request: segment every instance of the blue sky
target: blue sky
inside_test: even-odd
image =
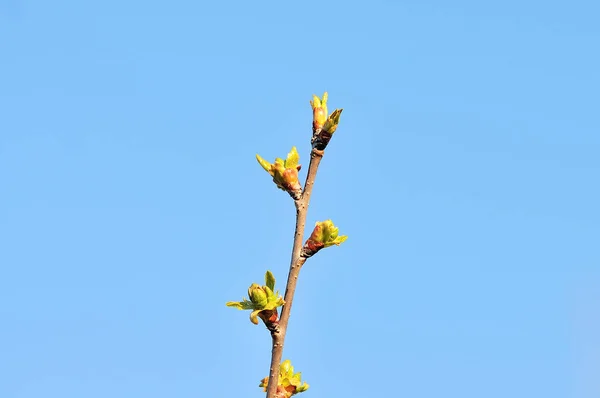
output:
[[[257,152],[270,161],[297,146],[305,167],[310,147],[310,95],[330,91],[330,108],[344,107],[343,118],[321,165],[308,218],[309,223],[331,218],[350,239],[340,247],[320,252],[302,270],[284,353],[312,386],[304,397],[585,397],[600,395],[600,270],[599,105],[600,77],[598,3],[590,1],[553,2],[401,1],[344,2],[40,1],[3,0],[0,4],[0,392],[1,398],[262,397],[258,381],[268,373],[270,338],[265,328],[249,323],[248,314],[224,307],[226,301],[241,299],[250,283],[261,281],[266,269],[272,270],[283,288],[293,233],[294,211],[290,198],[276,188],[254,159]]]

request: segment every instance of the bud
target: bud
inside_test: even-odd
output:
[[[259,387],[265,388],[264,389],[265,393],[268,385],[268,383],[269,377],[266,377],[262,379],[260,385],[259,383]]]
[[[287,398],[291,397],[293,395],[306,391],[310,386],[306,383],[301,381],[301,372],[295,373],[290,360],[286,360],[280,364],[280,367],[277,390],[277,396],[281,396]],[[265,392],[267,389],[269,377],[262,379],[259,387],[263,387]]]
[[[329,117],[325,123],[322,129],[330,134],[333,134],[336,130],[339,123],[341,114],[343,110],[344,109],[336,109]]]
[[[320,100],[316,95],[312,95],[314,100],[310,101],[313,111],[313,136],[311,142],[314,148],[321,151],[326,148],[333,134],[336,130],[339,123],[341,114],[344,109],[336,109],[328,117],[327,110],[327,104],[328,95],[326,91]]]
[[[332,246],[333,245],[339,245],[347,239],[347,236],[339,236],[339,230],[330,219],[322,222],[317,222],[310,236],[305,243],[302,252],[303,257],[310,257],[323,248]]]
[[[313,95],[313,99],[310,103],[313,110],[313,131],[322,128],[327,119],[328,114],[327,109],[327,104],[328,94],[329,93],[325,92],[321,100],[317,95]]]
[[[300,198],[302,189],[299,179],[298,172],[301,167],[298,163],[299,161],[299,155],[295,146],[290,150],[285,161],[280,158],[276,158],[274,163],[270,163],[257,154],[256,157],[258,162],[273,178],[273,180],[278,188],[287,192],[296,200]]]
[[[264,288],[259,285],[255,283],[249,287],[248,292],[249,297],[251,302],[254,304],[256,309],[263,309],[267,304],[267,293]]]
[[[243,298],[241,302],[227,302],[226,306],[244,310],[251,310],[250,319],[253,324],[258,324],[258,316],[264,321],[267,328],[273,328],[277,326],[278,319],[277,308],[285,304],[285,302],[279,292],[273,292],[275,284],[275,278],[271,272],[267,271],[265,275],[265,286],[254,283],[248,288],[248,293],[249,299]]]

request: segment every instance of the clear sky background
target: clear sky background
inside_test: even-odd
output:
[[[310,147],[310,95],[330,91],[330,108],[344,107],[342,120],[321,164],[308,222],[332,218],[349,240],[310,259],[302,271],[284,353],[312,386],[304,398],[335,397],[589,398],[600,396],[600,159],[599,3],[592,1],[346,1],[304,2],[262,1],[49,1],[1,0],[0,5],[0,398],[262,397],[258,381],[268,373],[270,338],[264,327],[250,324],[247,313],[224,307],[226,301],[241,299],[251,282],[261,282],[266,268],[274,272],[280,288],[284,286],[292,242],[294,211],[290,197],[277,189],[253,158],[257,152],[270,161],[297,146],[305,167]]]

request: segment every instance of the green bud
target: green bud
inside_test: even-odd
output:
[[[248,292],[249,297],[251,302],[254,304],[256,309],[260,309],[264,308],[267,304],[268,300],[267,299],[267,292],[258,284],[254,283],[249,287]]]
[[[322,222],[317,222],[310,236],[303,247],[303,256],[310,257],[323,248],[342,244],[347,238],[347,236],[339,236],[339,229],[335,227],[331,220],[327,220]]]
[[[244,310],[251,310],[250,319],[252,323],[257,324],[259,315],[267,326],[277,321],[277,308],[285,304],[283,297],[278,292],[273,292],[275,284],[275,278],[271,272],[267,271],[265,275],[265,281],[266,285],[262,286],[254,282],[248,289],[249,300],[245,298],[239,302],[227,302],[226,306]]]
[[[333,134],[336,130],[339,123],[341,114],[343,110],[344,109],[336,109],[328,118],[324,125],[323,126],[323,130],[328,132],[329,134]]]
[[[273,177],[273,180],[278,188],[287,192],[295,199],[299,199],[301,194],[302,187],[299,181],[298,172],[301,167],[298,163],[299,161],[299,155],[295,146],[288,154],[286,160],[280,158],[276,158],[274,163],[270,163],[258,155],[256,155],[257,160],[262,167]]]
[[[290,360],[285,360],[280,365],[277,391],[280,392],[287,398],[291,397],[291,396],[305,391],[309,388],[309,384],[301,382],[301,372],[295,373]],[[267,378],[262,379],[259,387],[263,387],[265,392],[268,384],[268,376]]]

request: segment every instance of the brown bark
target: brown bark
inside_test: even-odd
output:
[[[278,327],[271,331],[272,341],[272,352],[268,385],[267,390],[267,398],[276,398],[279,373],[279,367],[282,359],[283,349],[287,328],[300,269],[307,259],[302,256],[303,240],[307,213],[311,195],[319,165],[324,154],[324,150],[320,150],[313,147],[311,153],[311,157],[303,192],[300,198],[294,201],[296,209],[296,222],[292,253],[285,294],[284,298],[285,304],[282,308]]]

